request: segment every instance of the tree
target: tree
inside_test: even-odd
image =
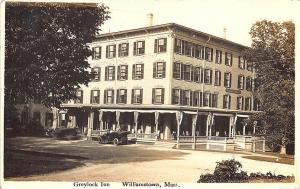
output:
[[[248,49],[243,53],[248,62],[253,63],[256,70],[256,77],[254,81],[255,87],[255,97],[260,101],[262,113],[257,114],[253,118],[263,123],[269,143],[273,145],[273,147],[282,147],[284,153],[286,145],[290,143],[294,143],[295,127],[295,117],[294,113],[295,101],[295,91],[294,87],[295,81],[295,63],[294,59],[295,51],[295,28],[294,23],[290,21],[282,22],[282,23],[263,20],[255,23],[252,27],[250,33],[252,40],[252,47]]]
[[[108,7],[103,4],[96,4],[43,3],[18,3],[6,2],[5,43],[5,101],[6,105],[13,105],[19,103],[19,100],[26,103],[30,102],[34,99],[39,99],[44,106],[51,107],[59,107],[62,102],[72,99],[76,99],[76,91],[82,84],[87,85],[94,75],[88,72],[90,66],[87,59],[92,53],[88,46],[99,32],[101,26],[109,17]]]

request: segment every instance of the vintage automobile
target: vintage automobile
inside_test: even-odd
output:
[[[99,139],[99,143],[102,144],[107,144],[111,143],[115,145],[123,144],[127,144],[128,140],[127,135],[131,133],[128,131],[111,131],[107,133],[100,136]]]

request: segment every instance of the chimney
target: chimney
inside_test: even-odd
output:
[[[226,33],[227,29],[228,28],[224,27],[223,32],[223,38],[226,39]]]
[[[147,16],[147,26],[152,26],[153,24],[153,14],[152,13],[148,13]]]

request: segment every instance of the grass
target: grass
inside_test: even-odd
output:
[[[176,159],[187,153],[175,151],[161,151],[150,149],[145,149],[137,146],[125,145],[114,146],[110,144],[104,145],[96,143],[98,142],[86,141],[77,141],[74,143],[68,143],[51,139],[27,137],[22,138],[14,138],[5,141],[4,166],[4,178],[44,174],[54,172],[71,169],[83,166],[87,164],[93,164],[106,163],[110,164],[121,163],[135,162],[150,161],[166,159]]]
[[[254,156],[243,156],[243,158],[255,160],[261,161],[272,162],[277,163],[281,163],[285,164],[294,165],[294,159],[290,158],[280,157],[276,158],[270,157]]]

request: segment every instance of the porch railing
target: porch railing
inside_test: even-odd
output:
[[[196,137],[195,136],[196,142],[207,141],[217,141],[227,143],[233,143],[233,138],[231,137],[226,137],[210,136],[197,136]],[[188,142],[192,143],[194,139],[194,137],[192,136],[179,136],[179,142],[183,142],[190,143]]]
[[[134,138],[149,139],[157,139],[157,134],[155,133],[132,133],[127,135],[129,136],[127,137]]]

